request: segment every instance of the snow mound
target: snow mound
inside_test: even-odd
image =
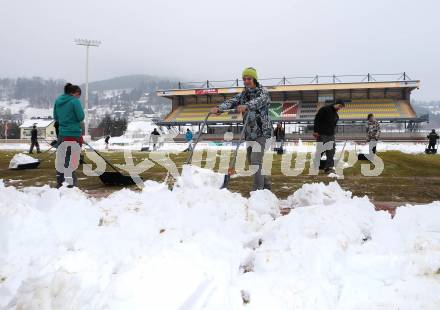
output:
[[[439,309],[440,229],[440,202],[422,206],[406,206],[398,209],[393,220],[387,212],[376,212],[368,198],[358,198],[341,189],[337,183],[323,184],[306,184],[288,198],[291,205],[297,207],[286,216],[277,215],[279,205],[284,203],[267,190],[252,192],[250,198],[203,184],[193,184],[169,190],[165,184],[148,181],[142,191],[121,190],[99,200],[89,197],[78,189],[33,187],[20,190],[5,186],[0,179],[0,309],[258,309]]]
[[[350,200],[352,195],[350,191],[344,191],[337,182],[331,182],[327,185],[320,183],[313,183],[305,184],[298,190],[292,195],[287,198],[286,205],[291,208],[302,207],[316,205],[330,205],[338,202]]]
[[[205,169],[197,166],[191,165],[182,165],[182,171],[181,176],[177,179],[177,183],[176,183],[178,187],[193,188],[207,188],[205,187],[220,189],[223,183],[224,179],[224,174],[216,173],[209,169]]]
[[[17,153],[19,154],[15,154],[13,158],[11,160],[9,165],[9,169],[15,169],[19,166],[17,165],[33,163],[40,161],[39,160],[27,155],[23,153]]]
[[[249,209],[255,212],[259,217],[268,216],[274,218],[280,215],[280,203],[278,198],[269,190],[265,189],[265,190],[254,191],[250,193],[249,204]]]

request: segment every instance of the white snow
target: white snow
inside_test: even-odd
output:
[[[37,128],[45,128],[49,126],[50,124],[54,122],[54,120],[52,119],[26,119],[20,126],[20,128],[26,128],[31,127],[35,124]]]
[[[39,161],[39,160],[32,157],[23,153],[17,153],[19,154],[15,154],[13,158],[11,160],[9,165],[9,169],[14,169],[18,167],[18,165],[23,164],[34,163]]]
[[[306,184],[285,201],[280,201],[268,190],[251,193],[250,199],[203,183],[183,182],[171,191],[165,184],[147,181],[142,193],[125,189],[99,200],[89,197],[78,189],[35,187],[20,190],[6,186],[0,180],[0,308],[9,309],[323,309],[440,309],[440,201],[424,206],[406,206],[398,209],[393,220],[387,212],[376,212],[367,197],[358,198],[341,189],[337,183],[323,184]],[[282,203],[293,208],[289,215],[280,217],[277,210]],[[206,172],[189,170],[189,176]],[[209,179],[218,177],[205,175]]]
[[[8,109],[12,114],[18,114],[21,110],[25,110],[28,107],[29,103],[28,101],[23,99],[24,100],[0,100],[0,111],[4,109],[4,110]]]
[[[194,165],[182,165],[182,172],[180,178],[178,178],[176,184],[178,187],[193,188],[205,188],[207,187],[216,189],[220,189],[223,183],[224,179],[224,174],[217,173],[212,171],[208,169],[201,168]]]
[[[136,135],[136,131],[127,132],[123,136],[113,137],[110,138],[109,149],[115,151],[127,150],[140,151],[142,146],[149,146],[149,134],[154,128],[149,131],[139,131]],[[378,142],[377,148],[379,157],[381,152],[390,151],[400,151],[404,153],[417,154],[424,153],[427,144],[423,143],[405,142]],[[311,142],[303,142],[300,140],[294,143],[290,142],[283,145],[286,152],[296,152],[301,153],[310,152],[314,153],[316,149],[315,143]],[[234,149],[235,146],[228,143],[217,144],[209,141],[200,141],[197,146],[197,150],[216,149],[220,150],[225,149]],[[159,150],[166,151],[182,151],[187,148],[187,143],[178,143],[165,141],[160,143]],[[362,144],[357,144],[349,140],[345,147],[345,151],[356,150],[357,153],[368,153],[368,145]],[[24,150],[29,148],[29,144],[7,143],[0,143],[0,149],[11,149]],[[106,150],[105,145],[104,138],[91,142],[91,145],[99,150]],[[337,142],[336,147],[338,154],[343,148],[344,142]],[[244,142],[239,149],[245,149]]]
[[[34,108],[29,106],[29,101],[25,99],[21,99],[19,100],[0,100],[0,111],[9,110],[13,114],[19,114],[23,110],[23,117],[26,118],[38,117],[45,118],[53,115],[52,108]]]

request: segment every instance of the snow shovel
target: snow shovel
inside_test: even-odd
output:
[[[208,118],[210,117],[212,113],[210,112],[209,111],[205,118],[203,122],[202,126],[197,136],[197,138],[189,154],[185,163],[186,165],[190,164],[190,163],[192,159],[195,148],[199,141],[199,140],[203,133],[203,131],[206,126]]]
[[[437,148],[432,149],[428,148],[425,148],[425,153],[428,154],[437,154]],[[437,147],[437,144],[436,145]]]
[[[198,143],[200,138],[203,134],[203,131],[207,124],[208,118],[213,114],[210,112],[209,111],[205,118],[196,140],[194,144],[191,149],[186,161],[185,164],[186,165],[190,164],[192,159],[195,148]],[[231,112],[235,112],[235,109],[229,109],[221,112],[222,113]]]
[[[369,159],[368,159],[366,154],[363,153],[359,153],[358,156],[358,160],[363,161],[369,161]]]
[[[248,115],[250,114],[247,114],[245,120],[242,131],[241,132],[240,138],[234,151],[231,162],[230,163],[227,174],[225,174],[223,183],[221,187],[221,189],[228,188],[229,186],[230,181],[231,177],[235,172],[235,167],[236,159],[239,147],[244,142],[245,136],[245,131],[248,121]]]
[[[338,159],[334,165],[335,166],[337,165],[342,158],[344,151],[346,146],[347,140],[345,140],[343,148],[341,154],[340,158]],[[326,164],[326,160],[320,160],[319,170],[324,170]]]
[[[40,164],[40,162],[37,158],[37,161],[29,163],[18,164],[15,168],[9,168],[12,170],[19,170],[34,169],[38,168]]]
[[[38,168],[42,161],[43,161],[53,154],[51,153],[47,155],[40,159],[36,159],[37,161],[29,163],[18,164],[15,168],[10,168],[13,170],[19,170],[34,169]],[[44,154],[50,151],[54,146],[52,146],[48,149],[40,154]]]
[[[100,180],[106,185],[111,186],[125,186],[134,185],[135,183],[131,176],[124,175],[99,152],[88,144],[89,143],[84,142],[85,146],[86,145],[100,157],[111,167],[114,171],[109,172],[105,171],[100,175],[99,176]]]

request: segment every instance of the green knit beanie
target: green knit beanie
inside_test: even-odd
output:
[[[256,80],[258,80],[257,72],[255,68],[251,67],[248,67],[244,69],[242,73],[242,77],[248,76],[254,78]]]

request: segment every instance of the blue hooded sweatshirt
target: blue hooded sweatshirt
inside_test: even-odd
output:
[[[192,140],[193,139],[193,135],[191,131],[187,131],[185,134],[186,141],[188,142]]]
[[[59,126],[59,136],[64,137],[80,137],[82,133],[81,123],[84,119],[85,115],[80,101],[79,99],[71,95],[63,94],[56,99],[54,107],[53,114],[54,119],[58,122]]]

